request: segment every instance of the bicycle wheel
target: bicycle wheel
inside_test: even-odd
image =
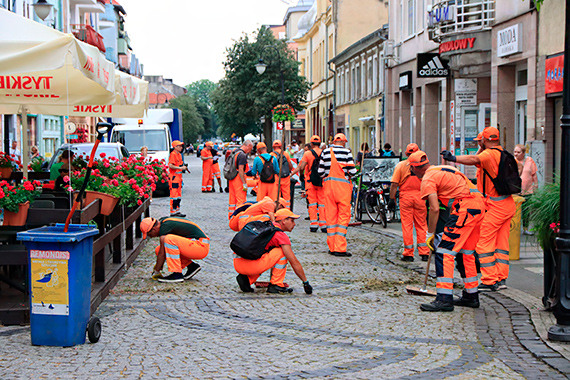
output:
[[[369,217],[374,223],[378,223],[382,224],[385,229],[387,224],[384,206],[382,202],[378,193],[374,190],[367,193],[365,199],[366,211]]]

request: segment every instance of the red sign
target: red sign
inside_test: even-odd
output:
[[[558,56],[546,59],[545,64],[546,75],[545,82],[545,94],[556,93],[564,91],[563,90],[564,60],[563,54]]]
[[[467,38],[450,41],[440,44],[439,48],[439,52],[440,54],[444,52],[467,49],[475,47],[474,46],[474,41],[477,39],[474,37],[470,38]]]
[[[284,122],[277,122],[276,125],[276,129],[279,130],[283,130],[283,128]]]

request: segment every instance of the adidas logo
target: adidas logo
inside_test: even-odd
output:
[[[420,77],[443,77],[449,75],[449,70],[444,67],[438,56],[434,56],[427,64],[423,66],[419,73],[418,73]]]

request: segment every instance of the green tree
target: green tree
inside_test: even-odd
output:
[[[186,86],[189,95],[194,96],[198,99],[198,101],[205,104],[209,107],[213,106],[210,99],[212,93],[217,86],[217,84],[207,79],[203,79],[192,83]]]
[[[227,49],[227,57],[224,63],[225,71],[225,76],[219,83],[218,88],[214,90],[211,97],[215,112],[219,119],[218,135],[225,137],[235,133],[239,136],[243,136],[248,133],[259,133],[260,129],[259,121],[261,117],[265,117],[265,123],[263,127],[264,134],[267,140],[272,140],[272,131],[271,112],[273,107],[281,103],[281,91],[279,65],[284,78],[285,102],[297,110],[301,110],[309,88],[309,84],[304,77],[299,75],[299,63],[295,60],[293,52],[289,49],[284,41],[277,40],[269,29],[263,27],[258,30],[254,42],[249,36],[244,34],[233,46]],[[262,76],[257,73],[255,66],[259,58],[263,58],[268,67]]]
[[[176,108],[182,110],[184,142],[189,143],[195,142],[200,135],[204,133],[204,120],[199,110],[199,103],[195,97],[194,97],[187,94],[171,99],[169,108]]]

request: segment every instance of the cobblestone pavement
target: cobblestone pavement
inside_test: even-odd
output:
[[[227,226],[227,193],[200,193],[200,163],[196,157],[187,157],[192,173],[186,175],[182,211],[201,226],[211,238],[211,252],[201,263],[202,269],[192,280],[174,284],[163,284],[150,280],[156,241],[151,241],[96,313],[102,319],[103,331],[100,343],[66,348],[31,346],[29,327],[0,327],[0,379],[143,379],[166,378],[193,379],[489,379],[566,379],[570,374],[570,362],[539,339],[527,308],[501,293],[482,297],[481,309],[457,308],[453,313],[425,313],[420,311],[419,303],[431,301],[426,297],[408,295],[405,290],[406,284],[418,284],[423,280],[421,274],[400,265],[396,259],[401,242],[396,235],[372,233],[370,228],[350,228],[349,233],[349,250],[355,255],[349,259],[327,255],[326,233],[309,233],[304,201],[296,200],[295,209],[302,216],[291,236],[294,249],[314,288],[312,296],[304,294],[300,280],[289,269],[286,280],[295,290],[291,295],[268,295],[263,288],[247,294],[240,292],[236,282],[229,245],[234,233]],[[168,215],[168,198],[154,199],[151,212],[154,217]],[[259,280],[269,280],[266,274]]]

